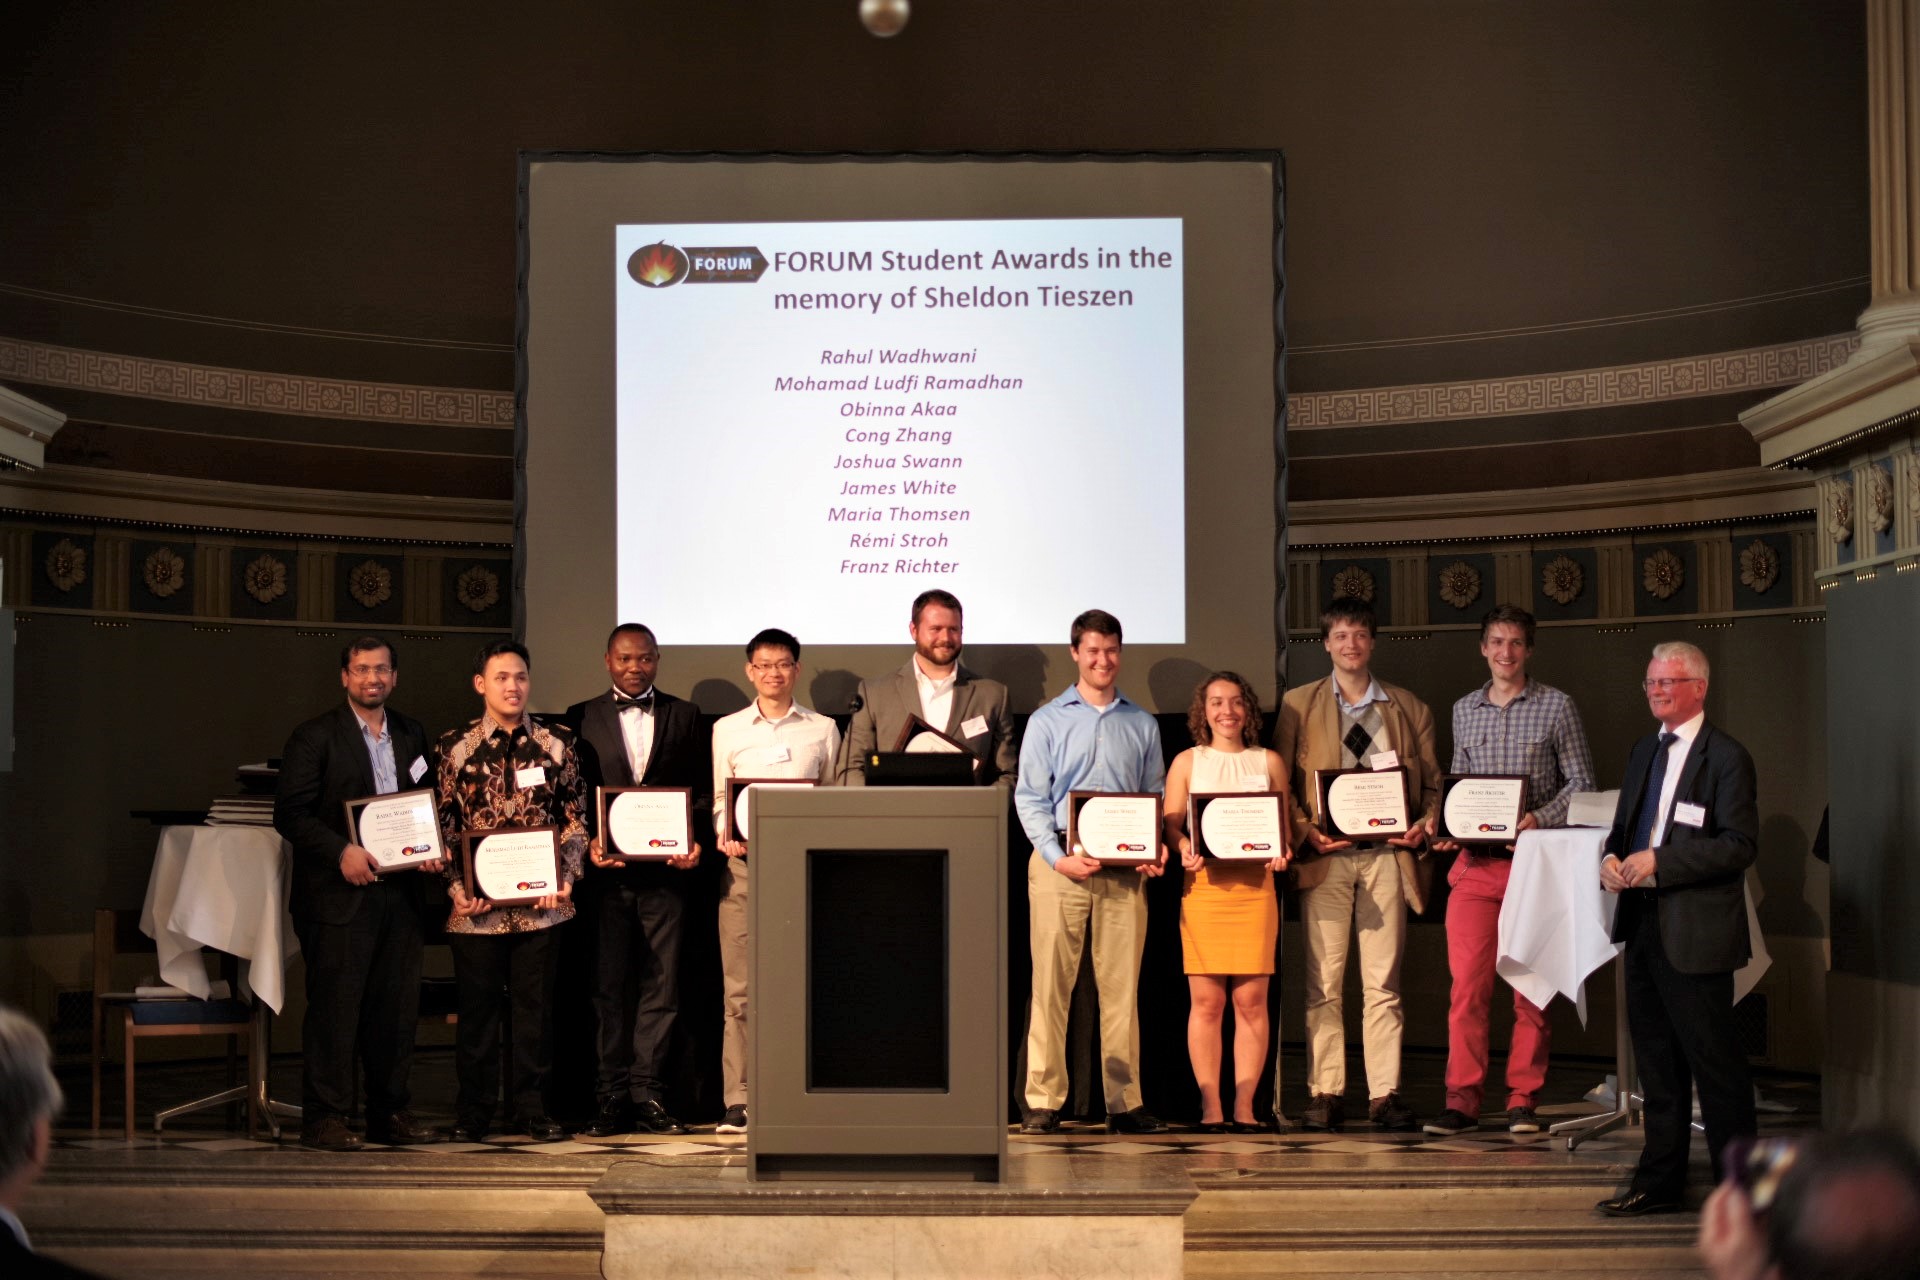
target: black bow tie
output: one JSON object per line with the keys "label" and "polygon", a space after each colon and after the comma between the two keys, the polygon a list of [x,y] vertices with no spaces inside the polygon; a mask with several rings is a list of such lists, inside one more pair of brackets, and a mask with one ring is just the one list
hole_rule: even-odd
{"label": "black bow tie", "polygon": [[616,712],[631,708],[636,708],[651,711],[654,701],[654,691],[650,689],[636,698],[629,698],[616,694],[614,698],[614,705]]}

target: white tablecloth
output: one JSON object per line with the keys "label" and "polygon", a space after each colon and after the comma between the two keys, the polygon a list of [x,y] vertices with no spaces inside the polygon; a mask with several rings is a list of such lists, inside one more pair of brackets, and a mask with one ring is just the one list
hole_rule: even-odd
{"label": "white tablecloth", "polygon": [[283,1007],[285,963],[299,951],[288,912],[290,852],[276,831],[266,827],[226,825],[163,827],[152,868],[140,928],[157,943],[162,980],[204,999],[210,989],[200,949],[209,947],[249,960],[248,984],[276,1014]]}
{"label": "white tablecloth", "polygon": [[1584,1026],[1587,1013],[1585,979],[1621,949],[1608,939],[1618,898],[1600,888],[1598,869],[1608,831],[1596,827],[1524,831],[1517,844],[1514,863],[1499,918],[1496,972],[1537,1006],[1545,1008],[1557,992],[1574,1002]]}
{"label": "white tablecloth", "polygon": [[[1584,988],[1586,978],[1622,948],[1608,940],[1618,897],[1600,888],[1598,868],[1608,831],[1596,827],[1523,831],[1516,847],[1515,862],[1499,918],[1497,973],[1542,1009],[1557,992],[1573,1001],[1584,1026],[1587,1010]],[[1771,963],[1758,922],[1750,880],[1745,890],[1752,959],[1733,976],[1736,1003],[1752,990]]]}

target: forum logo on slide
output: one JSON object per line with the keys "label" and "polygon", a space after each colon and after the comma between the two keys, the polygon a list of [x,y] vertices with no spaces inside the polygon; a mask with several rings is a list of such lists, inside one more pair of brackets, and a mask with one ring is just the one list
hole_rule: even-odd
{"label": "forum logo on slide", "polygon": [[659,242],[636,250],[628,260],[628,272],[636,282],[647,288],[658,289],[681,283],[756,283],[768,267],[767,259],[756,246],[741,246],[682,248]]}

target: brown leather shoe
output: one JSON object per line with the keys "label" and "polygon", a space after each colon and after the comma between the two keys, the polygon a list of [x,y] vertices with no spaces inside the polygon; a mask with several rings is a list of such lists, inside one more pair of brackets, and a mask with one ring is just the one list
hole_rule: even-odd
{"label": "brown leather shoe", "polygon": [[337,1115],[329,1115],[312,1124],[302,1126],[301,1145],[307,1148],[326,1151],[348,1152],[360,1150],[363,1145],[362,1140],[349,1130],[343,1118]]}
{"label": "brown leather shoe", "polygon": [[1336,1131],[1344,1121],[1344,1100],[1337,1094],[1315,1094],[1302,1114],[1301,1128],[1311,1131]]}
{"label": "brown leather shoe", "polygon": [[1415,1128],[1417,1117],[1395,1091],[1383,1097],[1370,1100],[1369,1119],[1376,1128],[1393,1131],[1411,1130]]}
{"label": "brown leather shoe", "polygon": [[370,1117],[367,1126],[367,1140],[376,1143],[398,1146],[426,1144],[441,1141],[440,1134],[422,1125],[408,1112],[403,1111],[382,1117]]}

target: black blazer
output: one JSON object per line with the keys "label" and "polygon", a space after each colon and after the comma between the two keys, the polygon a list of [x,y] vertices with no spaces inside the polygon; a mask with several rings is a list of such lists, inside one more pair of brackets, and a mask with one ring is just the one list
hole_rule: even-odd
{"label": "black blazer", "polygon": [[[340,876],[339,857],[349,841],[344,803],[374,793],[373,767],[354,710],[344,702],[338,707],[296,727],[284,748],[274,812],[274,827],[292,846],[291,911],[295,917],[342,925],[351,919],[365,894]],[[436,787],[435,761],[430,741],[420,723],[388,707],[387,715],[400,791]],[[422,765],[418,780],[413,775],[416,760]]]}
{"label": "black blazer", "polygon": [[[569,707],[561,722],[574,732],[582,776],[587,823],[590,834],[598,837],[598,801],[594,788],[636,786],[684,787],[689,788],[694,838],[707,850],[714,847],[711,835],[712,790],[709,734],[703,731],[698,708],[694,704],[656,689],[652,717],[653,737],[644,778],[634,780],[611,690]],[[639,880],[657,880],[661,873],[680,875],[671,869],[647,864],[634,864],[614,871],[591,867],[592,876],[616,874]]]}
{"label": "black blazer", "polygon": [[5,1226],[0,1226],[0,1274],[12,1280],[99,1280],[95,1273],[81,1270],[42,1254],[30,1251]]}
{"label": "black blazer", "polygon": [[[1729,972],[1744,966],[1751,954],[1743,887],[1746,869],[1756,860],[1758,831],[1755,767],[1747,750],[1729,735],[1705,721],[1683,764],[1674,800],[1703,806],[1706,820],[1699,829],[1673,822],[1669,811],[1664,843],[1655,848],[1658,887],[1653,890],[1661,940],[1669,960],[1679,972],[1694,974]],[[1630,839],[1659,735],[1643,737],[1631,750],[1605,852],[1621,857],[1634,851],[1623,847]],[[1625,942],[1623,912],[1616,912],[1612,940]]]}

